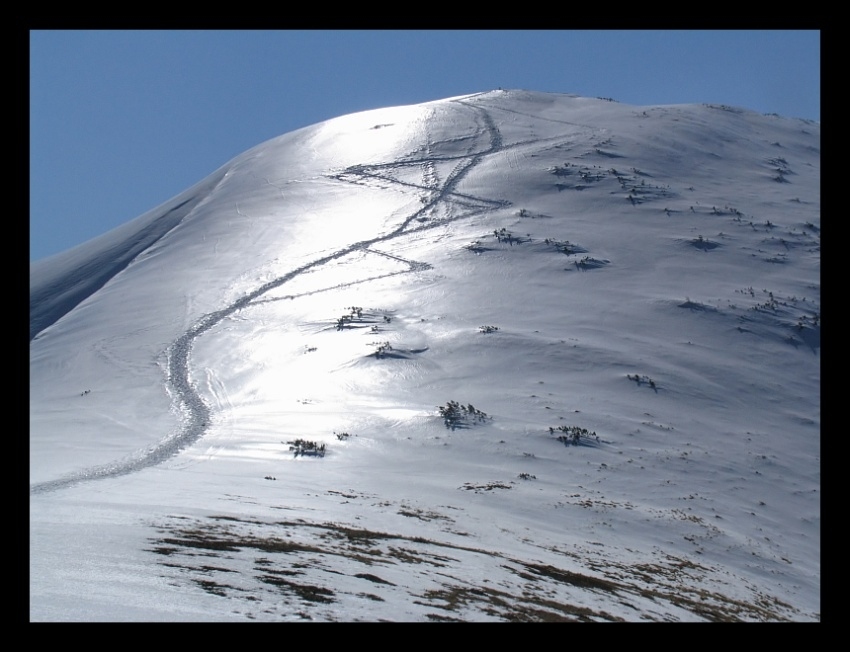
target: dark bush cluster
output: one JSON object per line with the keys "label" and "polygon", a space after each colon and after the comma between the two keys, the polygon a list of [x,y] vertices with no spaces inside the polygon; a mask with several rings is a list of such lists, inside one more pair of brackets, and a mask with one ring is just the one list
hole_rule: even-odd
{"label": "dark bush cluster", "polygon": [[585,256],[579,260],[573,262],[577,269],[584,269],[594,267],[600,267],[603,263],[589,256]]}
{"label": "dark bush cluster", "polygon": [[507,231],[504,227],[499,230],[494,230],[493,232],[498,242],[506,242],[512,246],[515,241],[520,243],[520,240],[514,236],[510,231]]}
{"label": "dark bush cluster", "polygon": [[286,442],[289,446],[289,450],[294,452],[295,457],[306,455],[324,457],[326,448],[325,444],[319,444],[314,441],[310,441],[299,438],[293,441]]}
{"label": "dark bush cluster", "polygon": [[558,436],[557,440],[562,442],[566,445],[572,444],[575,445],[579,444],[582,438],[599,440],[597,433],[577,426],[562,426],[557,428],[551,427],[549,429],[550,434],[555,434],[555,432],[562,432],[563,434]]}
{"label": "dark bush cluster", "polygon": [[388,341],[378,345],[376,349],[373,354],[377,358],[383,358],[390,350],[391,352],[393,348]]}
{"label": "dark bush cluster", "polygon": [[643,382],[647,383],[650,388],[656,389],[656,385],[655,381],[646,375],[640,376],[636,373],[633,377],[631,374],[627,374],[627,379],[635,381],[640,386]]}
{"label": "dark bush cluster", "polygon": [[337,330],[343,330],[347,324],[351,322],[356,318],[359,320],[362,319],[362,314],[363,310],[362,307],[355,306],[345,308],[350,311],[337,319],[336,326]]}
{"label": "dark bush cluster", "polygon": [[455,401],[448,401],[445,406],[438,406],[438,412],[443,419],[446,427],[453,430],[458,427],[461,427],[470,423],[481,422],[485,421],[489,416],[482,411],[475,408],[472,404],[462,405]]}
{"label": "dark bush cluster", "polygon": [[555,246],[557,250],[567,255],[571,255],[585,250],[567,240],[568,241],[559,241],[553,238],[545,238],[545,244]]}

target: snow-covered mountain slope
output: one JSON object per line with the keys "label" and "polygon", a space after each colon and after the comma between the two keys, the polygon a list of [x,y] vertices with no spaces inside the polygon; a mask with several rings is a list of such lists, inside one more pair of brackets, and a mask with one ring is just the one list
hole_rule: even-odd
{"label": "snow-covered mountain slope", "polygon": [[281,136],[246,152],[167,204],[86,245],[33,266],[31,274],[31,619],[35,620],[813,620],[820,619],[820,124],[713,105],[629,106],[605,100],[521,91],[498,91],[350,115]]}

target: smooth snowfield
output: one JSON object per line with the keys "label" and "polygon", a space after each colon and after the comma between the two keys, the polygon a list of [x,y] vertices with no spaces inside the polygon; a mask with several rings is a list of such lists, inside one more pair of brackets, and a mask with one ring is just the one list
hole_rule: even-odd
{"label": "smooth snowfield", "polygon": [[30,616],[33,621],[352,621],[502,620],[659,621],[816,621],[820,619],[820,124],[711,105],[634,107],[597,99],[519,91],[497,91],[342,117],[282,136],[251,149],[164,206],[82,247],[32,266],[30,496]]}

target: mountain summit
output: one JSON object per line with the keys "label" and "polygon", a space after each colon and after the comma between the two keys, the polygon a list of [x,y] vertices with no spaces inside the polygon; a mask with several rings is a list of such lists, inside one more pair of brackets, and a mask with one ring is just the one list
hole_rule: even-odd
{"label": "mountain summit", "polygon": [[174,199],[101,237],[31,266],[30,353],[30,611],[32,620],[352,620],[815,621],[820,619],[820,124],[719,105],[636,106],[571,95],[502,90],[344,116],[280,136],[243,153]]}

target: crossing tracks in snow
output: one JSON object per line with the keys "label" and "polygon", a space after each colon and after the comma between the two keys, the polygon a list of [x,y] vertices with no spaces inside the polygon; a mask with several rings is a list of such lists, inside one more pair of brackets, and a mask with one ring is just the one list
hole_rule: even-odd
{"label": "crossing tracks in snow", "polygon": [[[394,274],[430,269],[429,263],[410,260],[389,252],[373,249],[375,245],[390,243],[403,235],[430,230],[461,219],[465,219],[508,206],[507,201],[477,197],[459,192],[458,187],[467,175],[486,157],[501,152],[504,146],[501,133],[487,110],[467,100],[454,100],[450,106],[461,111],[465,120],[471,119],[473,127],[472,135],[461,139],[468,144],[463,154],[439,155],[440,142],[427,137],[421,150],[424,156],[403,157],[394,161],[369,165],[356,165],[328,176],[347,183],[364,183],[378,179],[392,189],[426,191],[421,197],[421,207],[409,214],[389,233],[350,244],[269,281],[220,309],[205,315],[175,340],[167,349],[166,384],[178,411],[184,416],[177,432],[168,436],[157,445],[141,452],[131,459],[82,471],[61,479],[31,485],[31,493],[60,490],[87,481],[120,476],[162,463],[196,442],[205,434],[211,421],[212,411],[190,378],[191,354],[195,342],[211,329],[230,316],[263,301],[262,296],[300,276],[359,250],[391,258],[408,265],[409,269]],[[423,179],[419,185],[394,177],[392,172],[413,167]],[[450,170],[441,182],[437,168],[449,164]]]}

